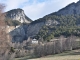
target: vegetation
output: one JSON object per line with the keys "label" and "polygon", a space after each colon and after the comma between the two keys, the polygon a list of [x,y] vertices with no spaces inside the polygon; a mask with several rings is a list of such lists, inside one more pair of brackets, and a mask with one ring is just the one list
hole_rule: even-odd
{"label": "vegetation", "polygon": [[[55,59],[53,60],[58,60],[59,57],[61,60],[70,59],[74,59],[72,60],[76,59],[79,59],[80,55],[79,56],[80,52],[80,39],[74,36],[68,37],[69,38],[65,38],[62,36],[58,39],[60,40],[55,40],[52,42],[45,42],[47,43],[43,42],[42,44],[35,44],[34,48],[32,44],[32,48],[31,48],[30,42],[27,46],[26,44],[26,48],[28,46],[29,49],[30,46],[31,50],[30,48],[29,50],[29,54],[24,57],[17,58],[14,60],[25,60],[27,59],[32,60],[36,60],[38,59],[41,60],[39,59],[43,60],[47,60],[47,59],[51,60]],[[72,58],[68,58],[69,56],[74,57]],[[32,54],[30,50],[34,51],[33,52]],[[78,58],[73,58],[76,56]],[[29,42],[28,40],[27,44]],[[42,58],[37,58],[40,57]],[[16,44],[16,46],[17,46],[17,45]],[[31,53],[31,54],[30,55],[30,53]],[[19,53],[19,55],[20,55],[20,54]],[[28,49],[27,49],[27,50],[28,50]]]}
{"label": "vegetation", "polygon": [[[79,60],[80,59],[80,55],[79,55],[80,54],[80,50],[79,49],[78,50],[67,51],[59,54],[61,54],[49,55],[44,57],[41,57],[41,58],[33,58],[33,59],[28,59],[28,60]],[[20,59],[18,59],[18,60],[26,60],[27,59],[27,57],[26,58],[20,58]],[[17,60],[17,59],[16,59]]]}
{"label": "vegetation", "polygon": [[80,49],[80,40],[76,40],[78,39],[74,36],[72,36],[67,38],[61,37],[60,36],[59,40],[53,40],[53,42],[49,42],[42,44],[37,45],[34,49],[34,55],[36,55],[38,57],[42,57],[48,55],[52,55],[61,53],[65,51],[70,51],[74,49]]}
{"label": "vegetation", "polygon": [[22,24],[20,22],[16,20],[12,20],[8,18],[6,18],[5,21],[7,25],[12,26],[16,26]]}
{"label": "vegetation", "polygon": [[[10,26],[15,26],[20,25],[22,24],[19,21],[15,20],[11,20],[7,18],[4,21],[5,16],[4,18],[3,10],[4,6],[2,5],[0,5],[0,48],[1,46],[0,53],[0,60],[11,60],[15,57],[16,58],[23,57],[29,55],[27,56],[32,56],[34,55],[36,57],[42,57],[48,55],[52,55],[61,53],[65,51],[70,51],[74,49],[80,49],[80,38],[78,41],[76,37],[78,37],[76,36],[80,37],[80,15],[64,15],[66,16],[60,15],[48,15],[33,22],[30,24],[34,24],[42,22],[44,23],[44,27],[43,25],[39,32],[36,36],[33,37],[36,38],[39,42],[35,44],[32,44],[32,41],[29,37],[29,39],[24,41],[20,43],[19,42],[11,43],[10,40],[11,37],[5,32],[6,28],[6,24]],[[54,40],[53,38],[55,37],[60,37],[59,39],[58,40]],[[51,24],[46,23],[50,20],[52,21]],[[24,23],[21,25],[26,25],[26,23]],[[59,36],[63,35],[65,37],[61,37]],[[54,21],[57,21],[57,23],[54,23]],[[50,41],[52,38],[53,40],[54,41]],[[41,37],[41,41],[39,40]],[[25,28],[25,27],[26,26],[22,27]],[[9,38],[6,37],[9,36]]]}
{"label": "vegetation", "polygon": [[60,37],[58,36],[64,35],[66,37],[73,35],[78,36],[80,36],[80,15],[65,15],[67,16],[59,15],[60,16],[56,15],[50,15],[43,17],[43,18],[36,21],[34,22],[36,23],[40,21],[41,22],[45,21],[44,22],[46,23],[48,20],[57,21],[59,24],[54,25],[56,24],[52,24],[48,26],[46,24],[43,26],[39,32],[35,37],[38,39],[41,37],[45,40],[50,40],[55,37]]}
{"label": "vegetation", "polygon": [[0,3],[0,60],[9,60],[13,58],[11,56],[13,55],[8,53],[11,53],[9,52],[10,48],[9,50],[10,46],[10,40],[11,38],[7,32],[6,34],[6,24],[4,18],[5,20],[5,14],[3,14],[3,13],[5,6],[5,5]]}

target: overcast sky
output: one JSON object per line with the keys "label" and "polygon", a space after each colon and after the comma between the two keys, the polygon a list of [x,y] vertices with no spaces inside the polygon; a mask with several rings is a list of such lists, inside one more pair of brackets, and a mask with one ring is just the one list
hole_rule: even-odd
{"label": "overcast sky", "polygon": [[12,10],[10,9],[22,8],[27,16],[33,20],[35,20],[44,16],[51,13],[59,10],[60,9],[73,2],[76,2],[80,0],[0,0],[1,3],[5,3],[6,5],[6,10],[4,11]]}

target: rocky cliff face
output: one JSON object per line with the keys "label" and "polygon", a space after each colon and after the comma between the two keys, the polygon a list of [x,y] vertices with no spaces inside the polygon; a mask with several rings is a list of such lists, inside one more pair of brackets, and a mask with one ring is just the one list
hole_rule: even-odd
{"label": "rocky cliff face", "polygon": [[22,23],[31,23],[33,21],[31,19],[27,17],[22,9],[12,9],[14,10],[9,10],[11,11],[6,12],[6,17],[11,19],[12,20],[16,20]]}
{"label": "rocky cliff face", "polygon": [[8,25],[6,29],[8,29],[5,31],[8,31],[6,32],[10,34],[12,38],[12,42],[21,42],[26,39],[26,34],[27,26],[29,25],[26,25],[32,22],[32,20],[31,19],[27,17],[22,9],[15,9],[11,10],[7,12],[6,13],[6,18],[9,18],[5,20],[11,19],[9,21],[7,21],[11,24],[10,21],[11,20],[13,21],[11,22],[16,22],[14,24],[18,23],[16,21],[16,20],[22,23],[27,23],[25,24],[20,24],[19,26],[19,24],[16,26],[13,25]]}
{"label": "rocky cliff face", "polygon": [[44,22],[39,22],[41,23],[31,24],[29,25],[26,31],[27,31],[27,37],[32,37],[36,35],[36,33],[37,35],[39,31],[44,24]]}
{"label": "rocky cliff face", "polygon": [[12,42],[22,42],[25,38],[26,33],[25,32],[25,28],[24,30],[23,26],[15,26],[17,27],[11,26],[7,26],[6,31],[7,29],[7,33],[9,33],[12,39]]}

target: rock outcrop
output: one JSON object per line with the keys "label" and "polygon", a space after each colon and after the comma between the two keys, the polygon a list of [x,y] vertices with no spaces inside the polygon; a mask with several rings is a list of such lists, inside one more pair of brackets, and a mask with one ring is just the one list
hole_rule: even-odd
{"label": "rock outcrop", "polygon": [[23,26],[15,26],[17,27],[11,26],[7,26],[7,33],[9,33],[12,39],[12,42],[22,42],[25,38],[25,36],[26,34],[24,29]]}
{"label": "rock outcrop", "polygon": [[[11,38],[12,38],[12,42],[22,42],[24,40],[28,38],[26,37],[27,28],[28,24],[30,24],[33,21],[30,18],[27,17],[22,9],[19,8],[18,9],[14,9],[7,12],[6,12],[6,20],[9,20],[9,21],[8,21],[9,23],[12,24],[10,23],[11,21],[10,20],[12,20],[13,23],[15,21],[15,23],[14,24],[18,23],[16,21],[18,21],[22,23],[20,25],[19,24],[17,26],[14,26],[14,25],[9,25],[7,26],[6,31],[8,33],[11,35]],[[10,22],[9,21],[10,21]],[[25,24],[24,24],[25,23]]]}
{"label": "rock outcrop", "polygon": [[19,8],[20,9],[14,9],[7,12],[6,13],[6,17],[11,19],[12,20],[16,20],[22,23],[31,23],[33,21],[31,19],[26,16],[23,10]]}
{"label": "rock outcrop", "polygon": [[41,29],[44,24],[44,22],[39,22],[41,23],[31,24],[29,25],[26,31],[27,31],[27,37],[32,37],[36,35],[36,33],[37,35],[40,29]]}

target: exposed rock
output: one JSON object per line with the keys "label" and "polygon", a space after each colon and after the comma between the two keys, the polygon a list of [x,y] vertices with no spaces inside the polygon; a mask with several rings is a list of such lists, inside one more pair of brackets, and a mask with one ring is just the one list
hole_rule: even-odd
{"label": "exposed rock", "polygon": [[45,24],[47,26],[53,25],[57,25],[60,24],[58,21],[54,20],[47,20]]}
{"label": "exposed rock", "polygon": [[31,24],[29,25],[27,29],[27,37],[31,37],[36,35],[36,33],[37,35],[40,29],[41,29],[44,24],[44,22],[39,22],[41,23]]}
{"label": "exposed rock", "polygon": [[22,42],[24,40],[25,36],[25,31],[23,27],[24,26],[15,26],[17,27],[11,26],[7,26],[7,33],[9,33],[10,34],[12,38],[12,42]]}
{"label": "exposed rock", "polygon": [[27,29],[27,25],[28,27],[27,22],[28,24],[32,22],[32,20],[26,16],[23,10],[21,9],[15,9],[11,10],[7,12],[6,13],[6,18],[9,18],[11,20],[17,21],[16,20],[22,23],[27,23],[25,24],[21,24],[17,26],[7,26],[6,31],[6,32],[10,34],[12,38],[12,42],[21,42],[26,39],[28,39],[26,37]]}
{"label": "exposed rock", "polygon": [[31,19],[27,17],[22,9],[15,9],[11,10],[7,12],[6,13],[6,17],[11,19],[12,20],[17,20],[22,23],[31,23],[33,21]]}

